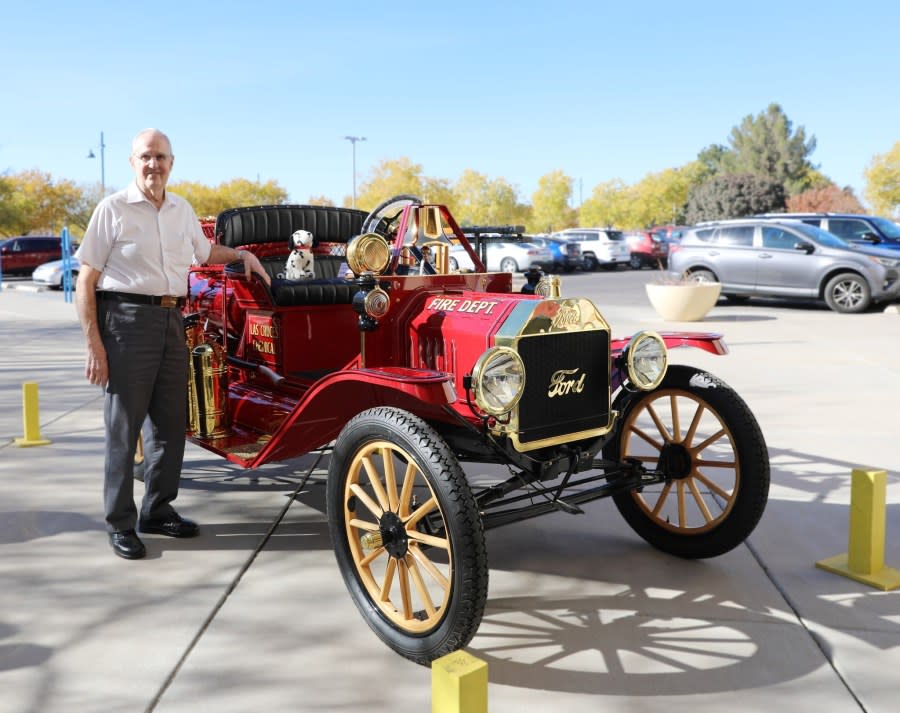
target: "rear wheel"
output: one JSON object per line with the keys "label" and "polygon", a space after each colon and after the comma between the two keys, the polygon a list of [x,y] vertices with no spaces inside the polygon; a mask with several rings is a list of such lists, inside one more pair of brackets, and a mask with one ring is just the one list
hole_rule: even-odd
{"label": "rear wheel", "polygon": [[689,280],[700,282],[719,282],[716,276],[712,271],[704,269],[697,269],[689,272],[686,276]]}
{"label": "rear wheel", "polygon": [[363,412],[351,420],[339,434],[330,464],[327,487],[328,522],[337,562],[354,603],[375,633],[393,650],[422,665],[464,646],[473,638],[483,615],[488,585],[487,555],[482,522],[467,480],[454,454],[434,430],[418,417],[396,408],[379,407]]}
{"label": "rear wheel", "polygon": [[857,313],[865,311],[871,305],[871,293],[868,282],[856,273],[844,273],[836,276],[827,283],[824,293],[825,300],[830,309],[840,313]]}
{"label": "rear wheel", "polygon": [[673,364],[658,389],[635,396],[624,395],[617,399],[622,410],[618,436],[603,455],[614,460],[637,459],[649,470],[662,472],[667,476],[664,482],[614,496],[615,504],[629,525],[644,539],[659,549],[674,555],[689,558],[711,557],[727,552],[745,540],[759,521],[766,503],[770,476],[767,448],[761,431],[749,408],[736,392],[714,376],[693,367]]}

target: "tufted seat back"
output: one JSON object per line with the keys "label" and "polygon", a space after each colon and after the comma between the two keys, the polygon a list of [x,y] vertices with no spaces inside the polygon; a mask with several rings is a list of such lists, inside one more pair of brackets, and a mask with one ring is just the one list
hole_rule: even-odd
{"label": "tufted seat back", "polygon": [[289,240],[294,231],[301,229],[310,231],[314,237],[314,247],[322,242],[336,242],[345,243],[360,233],[366,212],[354,209],[324,206],[292,205],[271,205],[233,208],[222,212],[217,216],[215,231],[219,243],[233,248],[262,244],[283,243],[287,252],[290,247]]}

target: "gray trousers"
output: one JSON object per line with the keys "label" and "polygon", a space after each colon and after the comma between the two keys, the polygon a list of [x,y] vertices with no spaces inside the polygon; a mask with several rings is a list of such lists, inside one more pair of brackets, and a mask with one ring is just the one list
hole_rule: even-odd
{"label": "gray trousers", "polygon": [[174,512],[171,503],[177,497],[185,444],[188,356],[181,312],[177,309],[148,305],[99,301],[98,317],[109,366],[109,380],[106,388],[104,410],[106,441],[104,481],[104,499],[106,526],[109,532],[134,529],[137,521],[134,493],[133,469],[137,440],[143,426],[145,460],[144,467],[144,493],[140,513],[142,519],[162,518]]}

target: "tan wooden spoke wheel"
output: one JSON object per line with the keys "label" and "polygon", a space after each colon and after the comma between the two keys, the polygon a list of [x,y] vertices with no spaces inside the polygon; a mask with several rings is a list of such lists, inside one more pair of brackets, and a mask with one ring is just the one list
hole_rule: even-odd
{"label": "tan wooden spoke wheel", "polygon": [[682,365],[672,365],[657,390],[640,394],[620,393],[614,406],[621,411],[616,438],[603,450],[606,457],[615,460],[635,459],[647,470],[665,476],[662,482],[645,485],[642,489],[616,494],[614,500],[620,512],[636,532],[659,549],[683,557],[712,557],[730,550],[744,540],[756,525],[765,507],[769,484],[768,451],[761,431],[751,411],[737,393],[722,381],[702,370]]}
{"label": "tan wooden spoke wheel", "polygon": [[697,533],[709,530],[726,518],[734,504],[740,485],[740,470],[733,437],[727,425],[709,405],[694,394],[677,389],[660,389],[629,413],[623,425],[624,458],[636,458],[650,470],[664,469],[673,476],[665,483],[647,487],[631,495],[647,516],[664,528],[676,532]]}
{"label": "tan wooden spoke wheel", "polygon": [[450,596],[453,562],[446,524],[435,494],[411,456],[402,449],[386,441],[375,441],[358,450],[351,463],[345,487],[345,521],[350,551],[359,576],[371,599],[394,624],[410,632],[428,631],[439,622]]}
{"label": "tan wooden spoke wheel", "polygon": [[471,488],[455,454],[432,426],[409,412],[393,407],[375,407],[358,414],[345,425],[335,442],[329,468],[326,492],[329,529],[338,565],[352,599],[373,631],[392,649],[423,665],[467,645],[477,631],[487,598],[488,572],[483,524]]}

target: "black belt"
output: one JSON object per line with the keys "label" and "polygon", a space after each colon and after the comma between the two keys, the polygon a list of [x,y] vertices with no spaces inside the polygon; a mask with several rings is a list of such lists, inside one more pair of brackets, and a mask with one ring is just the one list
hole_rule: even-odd
{"label": "black belt", "polygon": [[169,295],[157,296],[122,292],[102,291],[96,291],[97,300],[124,303],[146,304],[151,305],[160,306],[168,308],[180,308],[184,306],[186,302],[186,298]]}

